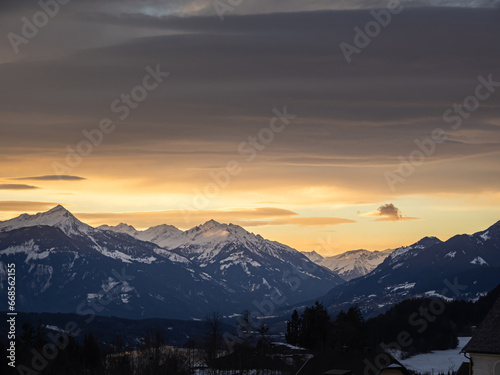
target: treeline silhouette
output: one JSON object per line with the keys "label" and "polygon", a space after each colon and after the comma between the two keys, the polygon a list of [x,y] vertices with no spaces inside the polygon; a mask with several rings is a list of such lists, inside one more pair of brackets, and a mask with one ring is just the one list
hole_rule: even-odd
{"label": "treeline silhouette", "polygon": [[[136,344],[130,346],[121,334],[117,334],[112,343],[106,343],[92,332],[86,334],[79,340],[63,332],[57,332],[55,327],[45,326],[40,323],[35,327],[29,323],[24,323],[16,339],[16,368],[11,368],[5,355],[0,358],[1,369],[6,369],[5,374],[42,375],[155,375],[190,375],[194,368],[213,364],[225,350],[223,338],[225,327],[222,321],[222,314],[212,313],[205,317],[204,323],[205,329],[196,339],[189,339],[182,348],[169,346],[162,328],[146,328],[143,334],[136,338]],[[7,352],[6,344],[0,343],[0,351]]]}
{"label": "treeline silhouette", "polygon": [[[70,335],[57,334],[52,332],[52,336],[57,338],[54,342],[47,339],[47,331],[40,322],[36,328],[29,323],[25,323],[22,327],[21,331],[15,341],[16,351],[16,368],[9,366],[9,359],[2,356],[1,368],[6,369],[6,374],[102,374],[103,362],[103,354],[99,344],[92,332],[84,336],[82,345],[76,339]],[[0,345],[0,349],[4,354],[7,349],[3,343]]]}
{"label": "treeline silhouette", "polygon": [[[231,355],[224,346],[222,316],[215,312],[205,318],[205,333],[194,340],[189,340],[183,348],[168,347],[162,330],[149,328],[136,340],[136,344],[131,348],[119,333],[113,342],[103,343],[98,334],[89,332],[78,340],[51,327],[26,323],[20,327],[16,341],[16,369],[8,366],[9,359],[5,355],[0,357],[0,364],[5,374],[77,375],[84,374],[98,375],[105,374],[129,375],[133,374],[156,375],[166,374],[187,375],[193,368],[206,366],[219,369],[240,368],[255,368],[256,363],[265,363],[267,368],[274,368],[282,374],[286,369],[272,361],[274,354],[268,340],[268,328],[264,325],[256,330],[251,328],[248,318],[249,314],[245,312],[242,316],[240,331],[245,339]],[[396,348],[409,355],[432,351],[456,348],[459,336],[470,336],[486,315],[500,294],[500,285],[487,295],[474,302],[433,300],[426,298],[410,299],[397,304],[383,314],[365,321],[359,307],[355,305],[332,317],[322,303],[317,302],[299,313],[296,309],[286,323],[286,340],[289,344],[309,349],[316,353],[335,350],[344,352],[353,349],[363,352],[368,349],[378,351],[387,348]],[[399,339],[402,332],[406,332],[406,345],[401,345]],[[0,343],[0,351],[8,353],[5,343]]]}
{"label": "treeline silhouette", "polygon": [[333,317],[329,315],[327,310],[322,303],[317,302],[300,313],[296,309],[288,321],[285,336],[287,343],[317,351],[332,349],[352,348],[357,349],[369,348],[380,349],[390,348],[400,350],[407,355],[411,355],[438,350],[455,349],[458,344],[458,336],[471,336],[475,326],[479,325],[494,303],[500,295],[500,285],[486,295],[480,298],[475,302],[469,302],[461,300],[448,301],[424,298],[418,298],[406,300],[397,304],[386,312],[374,318],[365,321],[359,307],[355,305]]}
{"label": "treeline silhouette", "polygon": [[[167,347],[161,330],[147,330],[143,337],[138,339],[140,343],[137,348],[127,347],[122,337],[118,334],[114,342],[104,346],[93,333],[86,334],[81,343],[72,336],[60,333],[54,341],[47,340],[48,334],[54,337],[53,333],[41,324],[35,328],[30,323],[25,323],[16,341],[16,369],[8,365],[9,360],[2,356],[0,366],[6,370],[5,374],[70,375],[131,375],[135,374],[148,375],[157,375],[168,374],[185,375],[189,374],[190,364],[185,355],[180,355],[178,349]],[[0,350],[5,353],[7,349],[4,344],[0,344]]]}
{"label": "treeline silhouette", "polygon": [[436,300],[421,298],[402,301],[384,313],[367,321],[367,327],[372,343],[382,343],[397,342],[397,336],[403,331],[408,332],[413,340],[412,344],[402,349],[409,355],[428,352],[434,350],[443,350],[456,348],[458,344],[458,337],[469,337],[473,334],[475,327],[479,325],[500,295],[500,285],[475,302],[459,300],[445,301],[440,300],[443,305],[437,305]]}
{"label": "treeline silhouette", "polygon": [[351,348],[362,348],[366,346],[368,342],[368,331],[366,323],[357,305],[350,307],[347,312],[342,312],[337,315],[335,319],[331,318],[327,310],[322,303],[317,302],[312,306],[307,308],[299,315],[298,311],[294,310],[290,320],[287,321],[287,326],[285,338],[288,344],[318,351],[334,348],[350,347]]}

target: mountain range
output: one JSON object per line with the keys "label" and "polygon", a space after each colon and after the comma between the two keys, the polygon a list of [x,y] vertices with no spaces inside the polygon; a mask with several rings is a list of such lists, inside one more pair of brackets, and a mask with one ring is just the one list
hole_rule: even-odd
{"label": "mountain range", "polygon": [[312,261],[324,267],[329,269],[347,281],[363,276],[371,272],[389,256],[395,249],[390,249],[382,251],[370,251],[361,249],[359,250],[353,250],[332,256],[324,257],[315,251],[305,252],[301,252],[305,255]]}
{"label": "mountain range", "polygon": [[16,263],[17,309],[27,312],[84,312],[108,316],[113,315],[128,318],[147,318],[152,317],[194,319],[203,318],[208,312],[217,311],[229,315],[241,312],[245,309],[263,309],[268,300],[283,306],[296,303],[312,296],[319,297],[344,281],[332,271],[316,265],[300,252],[280,243],[267,240],[233,224],[222,224],[212,221],[185,231],[164,224],[141,232],[123,223],[115,227],[104,226],[94,228],[82,222],[62,206],[57,206],[49,211],[33,215],[26,214],[0,223],[0,297],[6,294],[7,264]]}
{"label": "mountain range", "polygon": [[82,222],[61,205],[35,216],[26,214],[0,223],[0,298],[7,300],[7,264],[16,264],[16,310],[25,312],[70,313],[119,317],[133,319],[146,318],[201,319],[211,312],[219,312],[228,317],[241,313],[246,309],[268,315],[288,314],[291,309],[306,306],[319,299],[333,313],[357,303],[366,316],[374,315],[405,299],[419,297],[451,298],[473,300],[486,293],[500,283],[500,221],[487,229],[471,235],[457,235],[444,242],[434,237],[426,237],[410,246],[379,252],[355,250],[331,257],[323,257],[314,251],[305,254],[278,242],[267,240],[236,225],[219,223],[212,220],[185,231],[169,225],[160,225],[142,231],[123,223],[116,226],[102,226],[95,228]]}
{"label": "mountain range", "polygon": [[409,298],[422,297],[452,299],[474,300],[490,291],[500,283],[500,221],[487,229],[470,235],[464,234],[454,236],[444,242],[435,237],[425,237],[412,245],[396,249],[378,266],[370,273],[334,288],[321,299],[332,312],[337,312],[354,304],[358,304],[366,316],[373,316],[384,311],[396,303]]}

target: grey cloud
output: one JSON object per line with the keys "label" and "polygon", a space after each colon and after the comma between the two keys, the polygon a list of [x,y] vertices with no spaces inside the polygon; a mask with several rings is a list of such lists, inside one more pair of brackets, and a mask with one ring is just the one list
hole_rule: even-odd
{"label": "grey cloud", "polygon": [[[342,41],[352,41],[355,26],[363,26],[370,18],[369,11],[327,11],[231,16],[222,23],[214,16],[192,17],[153,17],[130,10],[125,15],[118,6],[114,13],[90,0],[85,12],[75,12],[85,3],[75,2],[74,9],[63,13],[27,46],[43,50],[63,39],[75,49],[62,48],[63,54],[52,55],[48,52],[36,59],[24,56],[14,63],[0,64],[0,100],[3,104],[0,125],[0,152],[9,156],[21,153],[36,153],[45,146],[57,160],[64,158],[66,145],[73,146],[83,138],[81,130],[95,128],[101,118],[114,116],[108,107],[112,101],[142,81],[145,66],[159,64],[173,74],[124,122],[117,122],[117,130],[106,138],[93,156],[157,153],[167,161],[178,161],[180,155],[196,157],[195,167],[207,167],[199,154],[219,155],[221,162],[233,155],[238,144],[268,125],[272,108],[285,105],[300,116],[266,153],[267,163],[296,165],[302,155],[302,167],[333,166],[325,174],[330,182],[351,187],[349,180],[366,183],[368,177],[354,177],[341,169],[343,165],[397,164],[399,155],[407,156],[415,147],[414,140],[429,135],[434,128],[446,126],[441,117],[445,109],[474,92],[478,74],[500,76],[500,50],[492,47],[500,43],[500,27],[497,10],[427,7],[406,9],[348,66],[337,45]],[[497,128],[491,121],[498,117],[498,101],[491,100],[462,126],[470,134],[454,134],[451,141],[441,145],[431,160],[480,156],[498,147]],[[99,30],[101,46],[95,49],[94,33],[88,40],[75,39],[76,30]],[[411,183],[401,185],[400,191],[409,193],[419,179],[416,174]],[[425,166],[419,175],[439,174]],[[376,170],[365,175],[375,179],[384,172]],[[177,152],[179,143],[191,145]],[[491,170],[484,169],[473,173],[491,174]],[[431,188],[447,189],[449,185],[441,184]],[[79,28],[71,29],[72,20]],[[125,31],[117,38],[117,30]],[[211,167],[219,162],[211,159]]]}
{"label": "grey cloud", "polygon": [[[479,11],[455,11],[448,14],[441,10],[443,18],[428,27],[428,35],[446,32],[439,40],[429,37],[424,43],[412,32],[434,13],[417,11],[376,40],[359,58],[359,62],[351,66],[346,64],[337,47],[343,37],[353,36],[352,25],[362,24],[364,15],[357,11],[351,22],[336,23],[344,18],[331,13],[313,16],[308,14],[240,17],[241,24],[230,24],[217,34],[174,35],[147,38],[111,47],[89,50],[56,61],[19,64],[3,67],[5,87],[10,87],[21,76],[25,77],[29,91],[18,89],[6,98],[15,109],[27,101],[41,110],[83,114],[94,113],[100,108],[105,115],[109,101],[141,79],[143,67],[160,61],[173,74],[168,84],[148,100],[149,108],[164,108],[166,103],[165,111],[152,110],[140,114],[156,121],[165,114],[174,120],[190,118],[184,108],[199,104],[206,106],[199,111],[203,116],[220,114],[230,106],[267,112],[271,98],[281,97],[300,104],[303,116],[320,118],[388,120],[440,114],[436,107],[447,105],[459,95],[467,95],[481,67],[491,65],[491,71],[498,71],[499,52],[489,47],[498,42],[498,34],[489,33],[494,24],[482,20],[481,39],[453,27],[456,18],[470,24],[463,29],[470,30],[484,14]],[[82,98],[90,89],[98,92],[81,100],[72,100],[71,96]],[[482,57],[482,62],[465,56],[471,53]],[[363,105],[364,111],[352,111],[356,105]],[[303,33],[292,32],[296,24]],[[447,46],[444,41],[461,41]],[[250,31],[250,27],[257,24],[260,29]],[[168,107],[168,103],[175,103],[176,110]],[[313,30],[304,31],[316,21]],[[54,108],[54,103],[65,103]],[[411,75],[407,64],[411,64]]]}
{"label": "grey cloud", "polygon": [[390,204],[385,204],[381,206],[374,212],[364,215],[365,216],[370,216],[381,217],[374,221],[401,221],[414,220],[418,220],[418,218],[410,217],[403,216],[402,212],[392,203],[388,203]]}
{"label": "grey cloud", "polygon": [[[217,13],[214,4],[214,0],[143,0],[139,1],[129,0],[72,0],[70,6],[81,11],[101,10],[115,13],[142,14],[156,16],[175,14],[186,16],[205,14],[215,15]],[[254,0],[252,1],[242,1],[239,5],[232,7],[230,14],[249,14],[310,11],[321,10],[336,10],[386,8],[388,2],[384,0],[312,0],[308,1],[294,0],[281,1],[277,0]],[[499,0],[477,0],[473,1],[459,0],[400,0],[404,7],[454,7],[477,8],[493,8],[499,6]],[[7,11],[36,8],[38,5],[36,1],[28,0],[3,0],[0,4],[0,10]],[[228,4],[224,0],[222,4]]]}
{"label": "grey cloud", "polygon": [[394,221],[401,220],[403,216],[401,212],[394,204],[390,203],[391,204],[386,204],[381,206],[377,209],[376,214],[378,216],[383,216],[388,218]]}
{"label": "grey cloud", "polygon": [[43,176],[25,177],[17,178],[13,178],[13,180],[28,180],[47,181],[77,181],[86,180],[85,178],[77,176],[63,175],[47,175]]}
{"label": "grey cloud", "polygon": [[39,187],[29,185],[21,184],[0,184],[0,190],[28,190],[39,189]]}

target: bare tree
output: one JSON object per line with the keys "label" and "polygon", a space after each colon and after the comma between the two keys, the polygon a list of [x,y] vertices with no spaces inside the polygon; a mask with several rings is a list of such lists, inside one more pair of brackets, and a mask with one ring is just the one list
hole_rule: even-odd
{"label": "bare tree", "polygon": [[162,332],[159,328],[155,330],[147,330],[143,338],[143,345],[141,353],[142,361],[138,361],[141,363],[140,366],[144,374],[158,374],[160,370],[162,355],[162,349],[165,344],[165,340]]}
{"label": "bare tree", "polygon": [[209,367],[217,357],[218,353],[222,346],[222,315],[218,312],[213,312],[205,317],[206,331],[203,347],[205,358],[206,363]]}

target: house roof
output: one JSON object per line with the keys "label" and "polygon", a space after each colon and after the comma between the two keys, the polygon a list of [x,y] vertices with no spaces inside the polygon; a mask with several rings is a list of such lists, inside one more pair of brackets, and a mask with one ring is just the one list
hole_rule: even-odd
{"label": "house roof", "polygon": [[253,369],[257,368],[271,370],[290,370],[289,366],[285,362],[278,358],[273,358],[267,355],[263,356],[259,352],[259,351],[253,348],[247,348],[243,347],[223,357],[216,358],[210,366],[216,369]]}
{"label": "house roof", "polygon": [[352,373],[352,371],[350,370],[332,369],[334,370],[330,370],[323,373],[323,375],[347,375]]}
{"label": "house roof", "polygon": [[387,358],[390,363],[395,363],[401,365],[390,354],[373,351],[368,351],[352,349],[347,351],[341,350],[330,350],[316,355],[312,358],[299,370],[298,375],[312,375],[329,373],[334,374],[340,371],[348,371],[355,375],[363,375],[367,373],[377,374],[381,367],[376,365],[381,361],[377,360],[377,356],[382,355]]}
{"label": "house roof", "polygon": [[500,296],[494,304],[484,319],[479,328],[473,335],[471,339],[460,352],[474,353],[495,354],[500,354]]}

